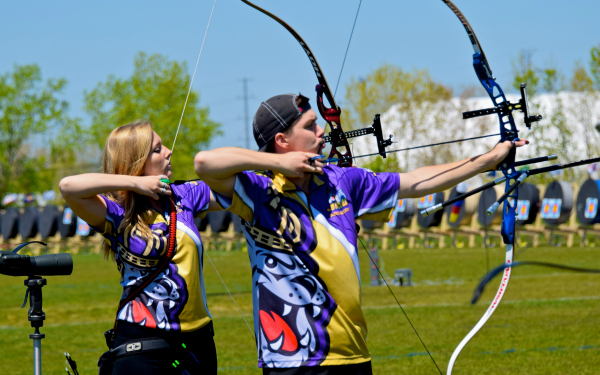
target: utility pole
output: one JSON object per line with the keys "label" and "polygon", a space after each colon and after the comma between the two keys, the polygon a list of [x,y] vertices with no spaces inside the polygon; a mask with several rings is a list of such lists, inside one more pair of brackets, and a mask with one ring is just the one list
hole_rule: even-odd
{"label": "utility pole", "polygon": [[248,78],[244,78],[242,79],[243,85],[243,89],[244,111],[244,119],[246,130],[246,148],[250,150],[250,138],[249,134],[250,128],[248,112],[248,95],[247,88]]}

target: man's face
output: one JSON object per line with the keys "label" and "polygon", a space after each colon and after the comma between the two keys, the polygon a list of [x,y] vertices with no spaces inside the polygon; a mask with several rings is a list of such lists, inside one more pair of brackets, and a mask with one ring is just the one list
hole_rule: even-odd
{"label": "man's face", "polygon": [[293,124],[289,132],[285,134],[286,139],[288,143],[288,151],[300,151],[318,153],[324,148],[323,137],[325,130],[316,123],[317,117],[314,111],[311,109],[302,114],[300,118]]}

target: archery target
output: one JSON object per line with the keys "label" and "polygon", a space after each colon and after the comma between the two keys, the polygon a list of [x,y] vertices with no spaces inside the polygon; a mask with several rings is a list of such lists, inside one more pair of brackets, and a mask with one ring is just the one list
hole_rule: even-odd
{"label": "archery target", "polygon": [[18,230],[21,237],[24,240],[35,237],[38,232],[38,221],[39,211],[38,207],[26,207],[22,213],[19,221]]}
{"label": "archery target", "polygon": [[[445,208],[446,218],[448,225],[452,228],[456,228],[462,225],[468,225],[470,222],[477,209],[478,198],[474,195],[473,195],[463,200],[459,201]],[[459,191],[455,186],[451,191],[448,199],[452,199],[466,192],[466,188],[464,191]]]}
{"label": "archery target", "polygon": [[550,226],[555,226],[567,222],[570,216],[573,206],[573,188],[569,183],[562,181],[554,181],[548,185],[542,203],[542,209],[541,216],[545,223]]}
{"label": "archery target", "polygon": [[598,198],[588,198],[586,199],[585,214],[584,213],[585,218],[592,219],[596,217],[598,211],[597,208],[598,202]]}
{"label": "archery target", "polygon": [[526,200],[518,200],[517,210],[516,219],[521,221],[525,220],[529,218],[530,208],[530,202]]}
{"label": "archery target", "polygon": [[7,208],[2,218],[2,224],[1,226],[3,239],[6,240],[12,239],[16,237],[18,233],[19,211],[16,207],[11,207]]}
{"label": "archery target", "polygon": [[58,228],[58,223],[60,215],[59,209],[56,206],[50,205],[43,208],[42,212],[38,215],[38,228],[40,235],[43,239],[54,236],[57,232]]}
{"label": "archery target", "polygon": [[76,234],[77,226],[77,217],[69,207],[65,206],[61,212],[59,217],[58,226],[58,230],[62,238],[68,238],[72,237]]}
{"label": "archery target", "polygon": [[212,233],[216,233],[223,232],[227,231],[231,222],[231,218],[232,214],[228,211],[215,211],[211,212],[208,212],[206,216],[208,220]]}
{"label": "archery target", "polygon": [[95,233],[94,232],[90,226],[82,219],[78,217],[77,216],[76,225],[76,234],[81,237],[87,237],[91,236]]}
{"label": "archery target", "polygon": [[417,202],[417,208],[420,209],[425,209],[430,207],[436,204],[436,194],[429,194],[429,195],[419,198]]}
{"label": "archery target", "polygon": [[503,202],[500,205],[493,213],[490,217],[486,214],[486,210],[500,198],[504,192],[504,187],[497,185],[493,187],[485,190],[480,194],[479,199],[477,211],[478,215],[477,219],[480,226],[484,228],[488,228],[489,226],[494,225],[500,224],[502,220]]}
{"label": "archery target", "polygon": [[242,220],[240,216],[235,214],[232,214],[232,218],[234,233],[239,234],[243,233],[242,227],[243,228]]}
{"label": "archery target", "polygon": [[390,220],[387,224],[391,229],[397,229],[405,227],[409,227],[414,216],[415,208],[415,200],[410,198],[398,200],[396,205],[392,213]]}
{"label": "archery target", "polygon": [[369,220],[361,220],[361,227],[366,231],[370,231],[374,229],[378,229],[383,227],[383,222],[379,221]]}
{"label": "archery target", "polygon": [[528,183],[522,183],[518,188],[517,215],[516,217],[518,226],[521,226],[534,223],[536,218],[539,213],[541,204],[539,190],[535,185]]}
{"label": "archery target", "polygon": [[425,229],[439,226],[441,222],[444,212],[444,210],[440,210],[424,218],[421,214],[421,210],[427,208],[444,201],[445,197],[443,192],[439,192],[422,197],[417,200],[417,204],[418,212],[417,221],[420,227]]}
{"label": "archery target", "polygon": [[195,225],[198,230],[198,231],[203,232],[206,230],[208,224],[208,220],[205,215],[205,217],[196,217],[194,220]]}
{"label": "archery target", "polygon": [[598,206],[600,195],[600,180],[595,180],[589,179],[581,186],[576,203],[576,213],[578,221],[583,225],[592,225],[600,222],[600,218]]}
{"label": "archery target", "polygon": [[562,205],[562,199],[558,198],[559,199],[552,199],[548,198],[544,199],[543,206],[542,214],[542,218],[547,219],[558,219],[560,216],[560,212]]}

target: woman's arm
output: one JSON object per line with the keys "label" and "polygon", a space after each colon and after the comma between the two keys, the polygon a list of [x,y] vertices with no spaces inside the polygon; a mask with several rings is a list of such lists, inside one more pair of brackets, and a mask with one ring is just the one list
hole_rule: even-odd
{"label": "woman's arm", "polygon": [[[164,185],[160,180],[161,176],[138,176],[120,175],[96,173],[76,175],[63,178],[59,183],[59,187],[66,202],[75,214],[90,225],[96,227],[103,227],[106,215],[106,204],[103,199],[97,195],[113,191],[130,190],[140,194],[148,196],[154,199],[158,199]],[[168,185],[165,189],[164,195],[172,195]]]}
{"label": "woman's arm", "polygon": [[309,164],[310,159],[318,155],[307,152],[290,152],[282,154],[267,153],[232,147],[225,147],[207,151],[198,152],[194,160],[195,170],[199,177],[216,192],[228,198],[232,198],[237,173],[248,170],[270,170],[281,173],[288,177],[303,177],[306,172],[322,173],[322,165],[318,160]]}
{"label": "woman's arm", "polygon": [[[418,198],[436,192],[450,188],[465,180],[485,171],[496,169],[496,166],[505,159],[513,146],[511,142],[506,141],[498,144],[488,153],[459,161],[441,165],[422,167],[410,172],[400,174],[400,191],[399,198]],[[514,143],[517,148],[529,143],[525,140],[520,140]]]}

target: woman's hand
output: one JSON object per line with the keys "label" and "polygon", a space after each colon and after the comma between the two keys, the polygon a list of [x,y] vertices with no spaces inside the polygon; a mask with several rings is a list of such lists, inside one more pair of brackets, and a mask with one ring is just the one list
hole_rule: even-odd
{"label": "woman's hand", "polygon": [[283,174],[284,176],[294,178],[300,178],[304,177],[306,173],[314,173],[323,174],[323,169],[324,164],[320,161],[323,157],[322,155],[306,152],[289,152],[282,154],[273,154],[278,156],[278,166],[277,171]]}
{"label": "woman's hand", "polygon": [[167,178],[166,176],[162,175],[156,176],[136,176],[136,187],[134,190],[136,193],[150,197],[155,200],[159,199],[161,195],[165,195],[170,196],[172,193],[170,187],[167,183],[162,182],[159,180]]}

